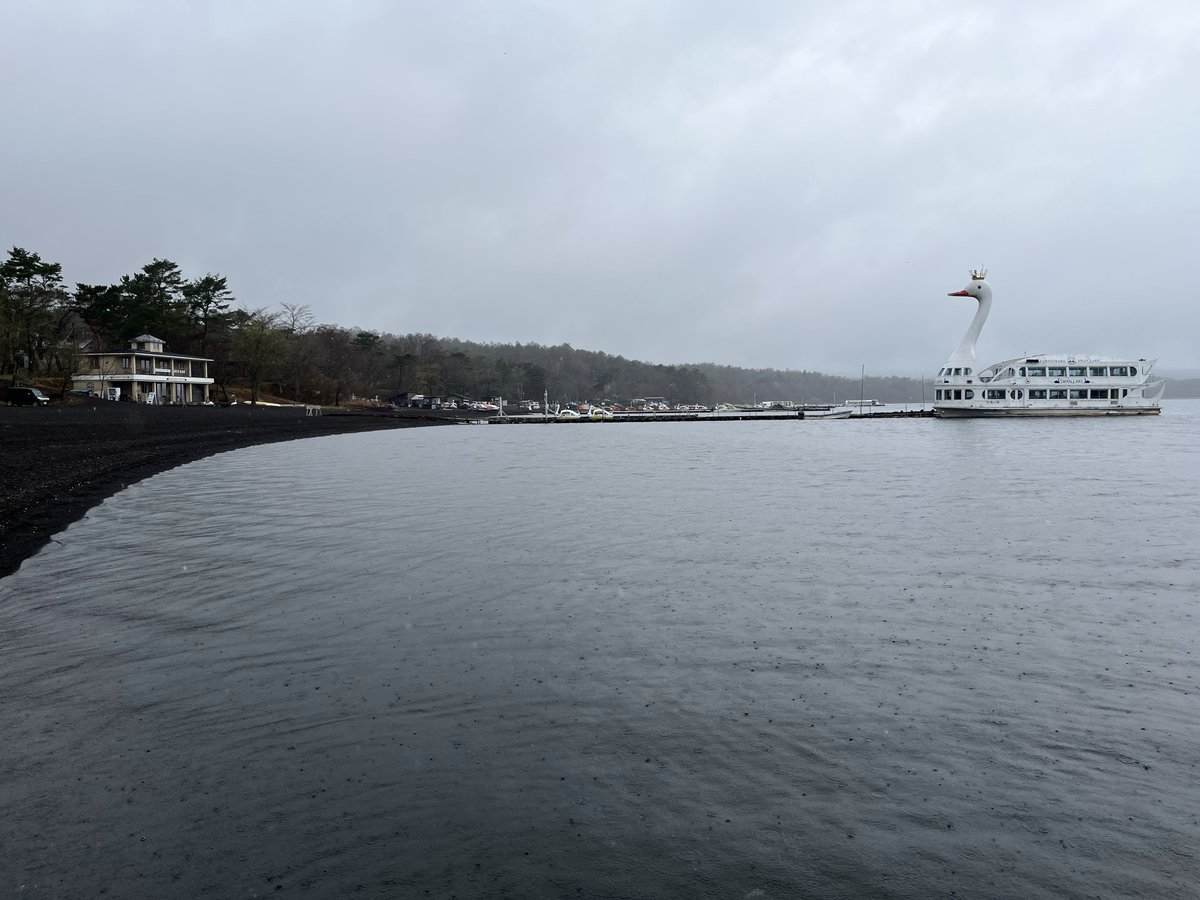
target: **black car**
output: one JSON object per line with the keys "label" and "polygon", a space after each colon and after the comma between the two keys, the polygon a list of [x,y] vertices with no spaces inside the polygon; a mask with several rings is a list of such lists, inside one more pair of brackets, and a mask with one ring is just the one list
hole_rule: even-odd
{"label": "black car", "polygon": [[49,404],[49,398],[41,390],[35,387],[8,387],[6,398],[8,405],[21,406],[44,406]]}

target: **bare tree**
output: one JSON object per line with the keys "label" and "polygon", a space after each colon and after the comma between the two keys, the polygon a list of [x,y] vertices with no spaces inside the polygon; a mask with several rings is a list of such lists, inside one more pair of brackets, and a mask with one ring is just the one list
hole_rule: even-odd
{"label": "bare tree", "polygon": [[292,335],[303,335],[312,330],[315,319],[310,307],[305,304],[281,303],[280,306],[282,311],[279,315],[279,324],[282,329]]}
{"label": "bare tree", "polygon": [[267,379],[282,356],[285,348],[286,340],[284,333],[278,328],[278,314],[268,314],[263,308],[249,313],[234,335],[235,348],[245,367],[251,388],[251,404],[257,404],[262,383]]}

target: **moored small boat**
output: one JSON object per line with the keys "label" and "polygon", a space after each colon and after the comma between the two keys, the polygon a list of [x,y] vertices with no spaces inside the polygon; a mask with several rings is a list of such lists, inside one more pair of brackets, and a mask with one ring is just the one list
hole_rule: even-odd
{"label": "moored small boat", "polygon": [[811,406],[807,405],[802,408],[803,418],[808,419],[848,419],[854,415],[854,410],[847,406]]}

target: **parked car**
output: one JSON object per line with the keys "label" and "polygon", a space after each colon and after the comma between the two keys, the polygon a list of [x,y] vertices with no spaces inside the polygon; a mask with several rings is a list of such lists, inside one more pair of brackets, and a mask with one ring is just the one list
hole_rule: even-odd
{"label": "parked car", "polygon": [[7,405],[22,406],[44,406],[49,404],[49,398],[41,390],[35,387],[8,387],[6,397]]}

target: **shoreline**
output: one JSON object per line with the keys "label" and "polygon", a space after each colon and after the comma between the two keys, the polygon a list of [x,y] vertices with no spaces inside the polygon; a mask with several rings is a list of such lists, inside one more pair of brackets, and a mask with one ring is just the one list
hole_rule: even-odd
{"label": "shoreline", "polygon": [[95,400],[83,404],[45,407],[0,407],[0,579],[11,574],[61,532],[107,498],[148,477],[221,452],[294,439],[397,428],[453,424],[453,420],[398,414],[391,411],[340,411],[307,417],[303,408],[242,405],[234,407],[159,407]]}

